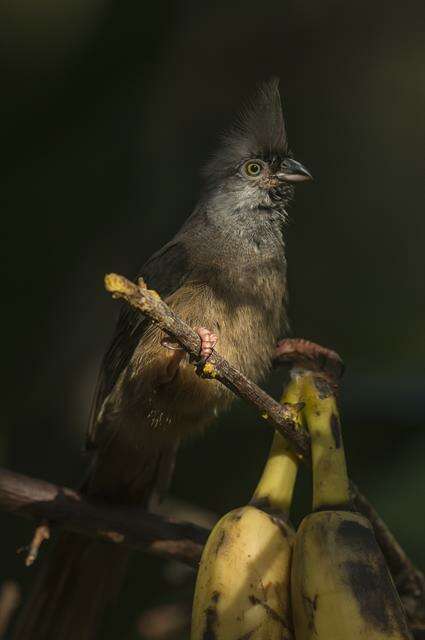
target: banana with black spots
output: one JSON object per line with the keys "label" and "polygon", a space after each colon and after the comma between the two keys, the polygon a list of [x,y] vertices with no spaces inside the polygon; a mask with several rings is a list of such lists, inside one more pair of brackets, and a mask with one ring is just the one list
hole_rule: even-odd
{"label": "banana with black spots", "polygon": [[[294,532],[288,520],[289,512],[298,466],[298,460],[282,437],[276,432],[271,450],[260,481],[250,504],[234,510],[227,514],[217,523],[209,537],[203,553],[198,573],[193,606],[191,640],[294,640],[290,607],[290,566]],[[299,400],[299,380],[292,380],[288,386],[280,402],[297,404]],[[295,413],[297,421],[301,419],[298,409]]]}
{"label": "banana with black spots", "polygon": [[291,587],[294,628],[297,640],[409,640],[410,636],[401,603],[370,523],[365,517],[354,511],[350,500],[348,479],[338,411],[333,393],[311,373],[306,372],[299,377],[303,382],[304,417],[311,436],[313,476],[313,513],[303,519],[296,535],[292,564]]}

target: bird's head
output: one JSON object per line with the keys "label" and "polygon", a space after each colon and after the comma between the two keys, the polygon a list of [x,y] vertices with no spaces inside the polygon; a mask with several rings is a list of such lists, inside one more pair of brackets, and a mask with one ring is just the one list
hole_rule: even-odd
{"label": "bird's head", "polygon": [[235,198],[237,208],[259,209],[265,211],[270,210],[284,212],[293,195],[294,183],[313,179],[310,173],[300,162],[295,160],[289,150],[279,90],[279,81],[274,78],[261,86],[253,98],[245,107],[230,130],[223,136],[222,145],[207,165],[204,171],[208,184],[214,188],[232,194]]}

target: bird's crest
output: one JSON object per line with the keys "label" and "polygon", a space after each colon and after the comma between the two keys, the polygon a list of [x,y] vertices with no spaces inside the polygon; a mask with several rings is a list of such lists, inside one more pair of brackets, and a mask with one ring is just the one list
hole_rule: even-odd
{"label": "bird's crest", "polygon": [[233,125],[222,137],[222,144],[215,155],[207,165],[204,172],[207,177],[213,177],[222,176],[232,171],[239,164],[246,159],[270,155],[286,155],[288,151],[288,146],[279,87],[279,81],[276,77],[260,85],[256,93],[244,107]]}

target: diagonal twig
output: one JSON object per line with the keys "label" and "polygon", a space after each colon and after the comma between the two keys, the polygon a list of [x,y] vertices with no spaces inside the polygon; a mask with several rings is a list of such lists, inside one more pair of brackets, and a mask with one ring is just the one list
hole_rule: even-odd
{"label": "diagonal twig", "polygon": [[[282,405],[267,394],[257,385],[246,377],[214,350],[207,363],[198,368],[200,374],[204,377],[218,380],[237,395],[256,408],[269,423],[291,442],[296,452],[303,457],[309,456],[309,439],[307,434],[297,430],[294,418],[294,411],[298,410],[290,405]],[[105,287],[116,298],[121,298],[157,323],[160,328],[170,336],[176,339],[196,363],[199,357],[200,345],[200,338],[194,330],[177,316],[155,291],[147,289],[143,280],[139,279],[139,286],[120,275],[110,274],[105,277]]]}

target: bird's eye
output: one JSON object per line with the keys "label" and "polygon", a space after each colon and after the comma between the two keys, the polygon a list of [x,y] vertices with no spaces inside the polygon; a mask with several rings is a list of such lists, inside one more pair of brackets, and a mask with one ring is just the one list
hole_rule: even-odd
{"label": "bird's eye", "polygon": [[244,168],[246,174],[250,177],[255,177],[259,176],[262,172],[264,167],[263,166],[261,162],[257,161],[249,161],[245,163]]}

